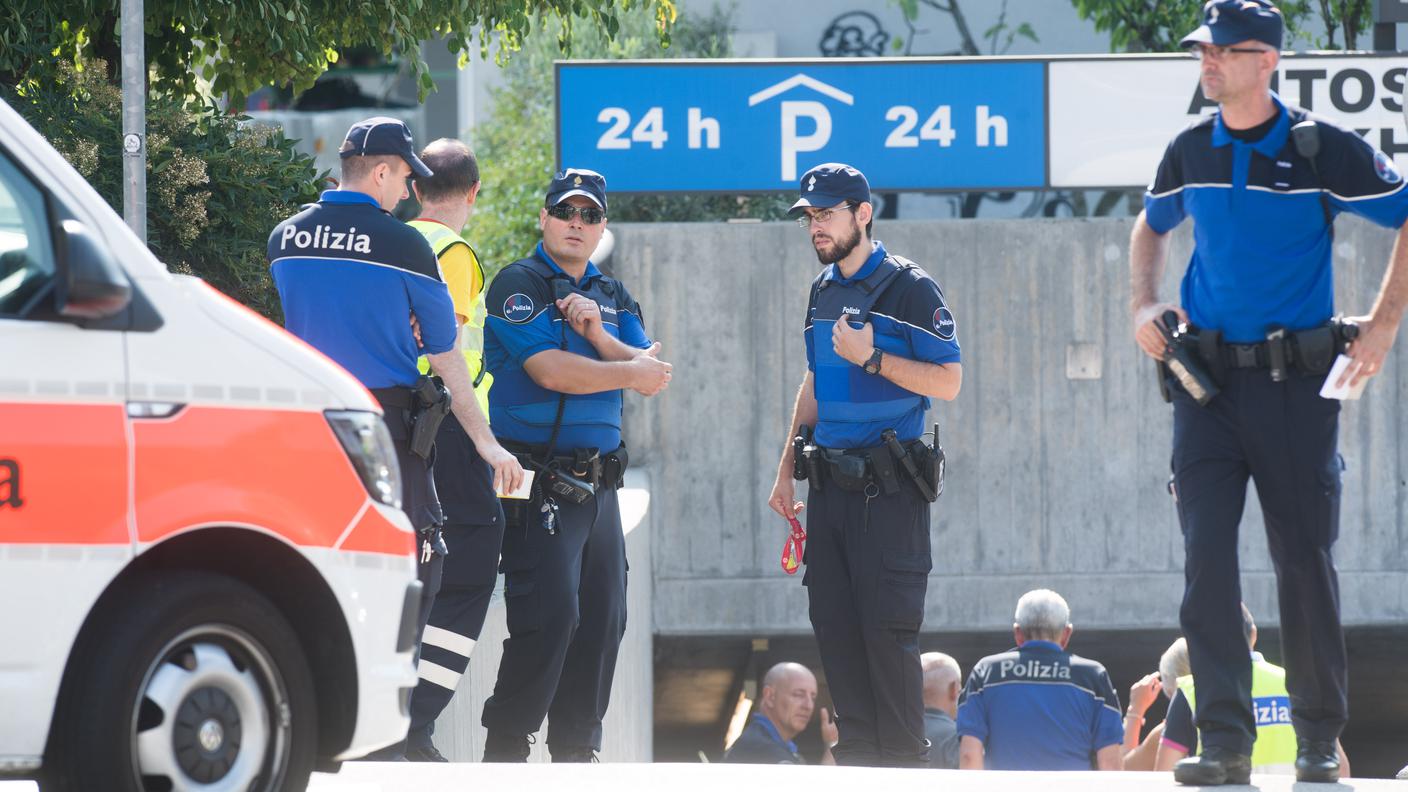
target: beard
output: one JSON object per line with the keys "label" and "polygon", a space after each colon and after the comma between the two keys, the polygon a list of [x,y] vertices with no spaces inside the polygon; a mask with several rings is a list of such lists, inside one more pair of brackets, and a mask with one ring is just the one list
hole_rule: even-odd
{"label": "beard", "polygon": [[860,244],[860,231],[858,223],[852,215],[851,228],[846,236],[832,239],[833,243],[829,251],[824,251],[818,248],[815,249],[819,262],[824,265],[834,264],[849,255]]}

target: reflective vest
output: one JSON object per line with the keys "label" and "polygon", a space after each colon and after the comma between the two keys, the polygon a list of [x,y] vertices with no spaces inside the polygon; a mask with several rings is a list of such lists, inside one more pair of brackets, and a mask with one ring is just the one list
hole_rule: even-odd
{"label": "reflective vest", "polygon": [[[1252,702],[1256,725],[1256,735],[1251,757],[1252,772],[1271,774],[1293,774],[1297,750],[1296,736],[1292,725],[1289,696],[1285,683],[1285,670],[1264,660],[1260,654],[1254,654],[1252,665]],[[1195,714],[1194,677],[1190,675],[1178,678],[1177,685],[1187,699],[1190,708]]]}
{"label": "reflective vest", "polygon": [[[473,296],[462,338],[463,351],[474,385],[475,395],[487,420],[489,412],[488,394],[493,382],[493,376],[484,368],[483,349],[483,329],[486,315],[485,296],[487,281],[483,267],[475,251],[464,239],[442,223],[424,220],[414,220],[407,223],[424,235],[438,258],[454,244],[465,244],[478,277],[479,289]],[[419,365],[421,373],[429,373],[428,360],[421,358]]]}

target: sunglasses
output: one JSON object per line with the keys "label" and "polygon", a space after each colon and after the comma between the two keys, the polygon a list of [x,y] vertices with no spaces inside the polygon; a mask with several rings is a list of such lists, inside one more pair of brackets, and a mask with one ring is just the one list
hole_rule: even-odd
{"label": "sunglasses", "polygon": [[601,223],[606,217],[605,211],[597,207],[581,207],[565,204],[558,204],[547,208],[547,213],[552,217],[565,222],[569,222],[576,216],[580,215],[582,222],[587,225],[595,225]]}

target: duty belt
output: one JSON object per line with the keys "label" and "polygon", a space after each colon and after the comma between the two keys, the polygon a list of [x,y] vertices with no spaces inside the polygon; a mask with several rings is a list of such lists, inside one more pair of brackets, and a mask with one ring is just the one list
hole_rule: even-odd
{"label": "duty belt", "polygon": [[[882,492],[892,496],[900,491],[901,474],[905,474],[928,500],[933,500],[925,489],[927,485],[916,472],[910,472],[889,446],[885,445],[865,448],[839,449],[812,446],[806,461],[809,467],[817,471],[821,486],[834,485],[845,491],[863,492],[869,497],[876,497]],[[920,456],[930,450],[920,439],[906,443],[899,444],[905,455]]]}
{"label": "duty belt", "polygon": [[572,455],[543,455],[541,446],[505,440],[501,444],[513,454],[525,468],[536,469],[542,467],[560,470],[589,483],[596,488],[607,486],[618,489],[621,485],[628,462],[628,456],[624,445],[602,457],[596,448],[576,449]]}

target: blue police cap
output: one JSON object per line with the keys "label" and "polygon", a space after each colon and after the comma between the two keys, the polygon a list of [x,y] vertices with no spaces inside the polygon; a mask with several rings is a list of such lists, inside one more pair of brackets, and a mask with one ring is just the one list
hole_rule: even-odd
{"label": "blue police cap", "polygon": [[1203,7],[1203,24],[1181,40],[1180,45],[1187,48],[1197,44],[1209,44],[1217,46],[1227,46],[1249,40],[1259,41],[1279,50],[1282,44],[1283,30],[1283,19],[1280,10],[1267,0],[1210,0]]}
{"label": "blue police cap", "polygon": [[800,199],[789,209],[789,215],[796,216],[806,207],[829,208],[846,201],[871,202],[871,195],[867,178],[858,170],[842,163],[826,163],[814,167],[806,172],[800,180]]}
{"label": "blue police cap", "polygon": [[546,192],[545,206],[551,207],[574,195],[587,197],[603,210],[607,209],[606,188],[606,181],[603,175],[595,171],[586,169],[568,168],[555,174]]}
{"label": "blue police cap", "polygon": [[419,159],[414,150],[411,131],[402,120],[389,117],[373,117],[354,124],[349,130],[340,148],[340,158],[368,155],[396,155],[406,161],[415,175],[423,178],[432,176],[433,172]]}

